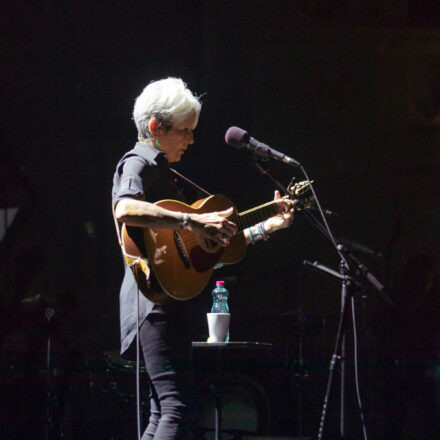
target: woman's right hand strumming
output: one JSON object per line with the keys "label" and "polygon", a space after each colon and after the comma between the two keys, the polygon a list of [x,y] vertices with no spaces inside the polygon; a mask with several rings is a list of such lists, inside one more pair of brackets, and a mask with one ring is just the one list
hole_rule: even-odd
{"label": "woman's right hand strumming", "polygon": [[231,237],[237,232],[237,226],[227,218],[233,213],[233,208],[230,208],[224,211],[199,214],[190,214],[190,230],[198,233],[212,240],[222,246],[227,246]]}

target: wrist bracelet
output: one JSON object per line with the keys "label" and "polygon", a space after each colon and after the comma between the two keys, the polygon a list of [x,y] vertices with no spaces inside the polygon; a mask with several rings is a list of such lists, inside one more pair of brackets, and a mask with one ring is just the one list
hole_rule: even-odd
{"label": "wrist bracelet", "polygon": [[182,213],[182,216],[180,222],[180,229],[188,229],[190,220],[189,214],[187,213]]}
{"label": "wrist bracelet", "polygon": [[252,228],[250,227],[249,226],[248,231],[250,242],[250,243],[255,244],[255,240],[252,233]]}
{"label": "wrist bracelet", "polygon": [[259,233],[263,239],[265,241],[269,241],[267,240],[271,237],[270,236],[266,231],[265,227],[265,223],[263,222],[258,225],[259,229]]}

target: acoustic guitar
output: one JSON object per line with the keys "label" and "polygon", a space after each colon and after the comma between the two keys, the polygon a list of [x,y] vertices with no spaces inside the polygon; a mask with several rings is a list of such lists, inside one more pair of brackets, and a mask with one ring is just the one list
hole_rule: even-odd
{"label": "acoustic guitar", "polygon": [[[136,278],[140,291],[150,300],[157,303],[163,302],[167,295],[177,300],[188,300],[199,294],[207,284],[216,264],[231,264],[239,262],[245,256],[246,246],[245,238],[242,231],[277,214],[279,209],[275,201],[269,202],[239,214],[231,200],[221,195],[213,195],[189,205],[175,200],[164,200],[154,203],[163,208],[177,212],[201,214],[216,211],[222,211],[233,207],[233,213],[228,218],[237,225],[238,231],[231,239],[228,247],[222,247],[210,239],[198,233],[187,230],[157,229],[147,227],[143,228],[144,246],[148,255],[144,255],[124,224],[122,228],[122,236],[123,248],[127,264],[133,266],[137,261]],[[292,187],[291,193],[294,198],[300,200],[302,208],[308,208],[313,201],[309,194],[310,190],[308,182],[299,182]],[[150,281],[150,265],[160,286],[155,288]]]}

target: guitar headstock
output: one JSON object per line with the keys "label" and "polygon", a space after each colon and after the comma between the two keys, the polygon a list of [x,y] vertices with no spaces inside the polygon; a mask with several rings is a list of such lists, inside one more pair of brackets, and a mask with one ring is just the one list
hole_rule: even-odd
{"label": "guitar headstock", "polygon": [[312,192],[310,187],[310,183],[315,181],[312,180],[311,182],[307,181],[301,181],[293,184],[289,184],[288,191],[291,197],[300,201],[301,202],[296,208],[295,210],[308,209],[314,204],[315,200]]}

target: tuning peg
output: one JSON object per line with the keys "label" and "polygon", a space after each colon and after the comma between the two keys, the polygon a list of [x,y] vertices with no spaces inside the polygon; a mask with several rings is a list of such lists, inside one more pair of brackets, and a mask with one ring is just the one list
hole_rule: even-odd
{"label": "tuning peg", "polygon": [[292,177],[292,178],[289,183],[287,187],[287,190],[288,194],[293,195],[295,195],[295,186],[294,182],[296,179],[296,177]]}

